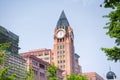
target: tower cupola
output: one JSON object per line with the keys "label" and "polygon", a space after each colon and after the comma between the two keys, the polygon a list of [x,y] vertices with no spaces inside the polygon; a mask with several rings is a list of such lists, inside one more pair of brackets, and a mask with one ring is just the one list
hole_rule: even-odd
{"label": "tower cupola", "polygon": [[108,80],[112,80],[116,79],[116,77],[115,73],[111,71],[111,67],[110,70],[106,75],[106,77]]}

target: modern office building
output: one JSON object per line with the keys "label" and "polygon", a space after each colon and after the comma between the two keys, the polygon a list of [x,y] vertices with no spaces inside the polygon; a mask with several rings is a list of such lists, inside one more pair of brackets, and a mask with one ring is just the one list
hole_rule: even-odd
{"label": "modern office building", "polygon": [[[51,66],[50,65],[48,62],[44,61],[41,59],[36,57],[36,56],[29,54],[21,54],[26,61],[27,65],[27,69],[28,71],[30,66],[31,66],[33,71],[34,71],[35,76],[36,80],[48,80],[46,76],[49,74],[47,70],[46,71],[47,66]],[[62,73],[63,71],[60,69],[58,69],[57,72],[57,74],[56,74],[59,80],[63,80]]]}
{"label": "modern office building", "polygon": [[6,54],[4,67],[11,66],[14,68],[10,68],[8,76],[9,75],[13,74],[11,73],[16,73],[18,78],[18,80],[20,80],[24,77],[26,69],[26,66],[25,61],[18,53],[19,48],[18,45],[19,41],[19,37],[15,34],[1,26],[0,27],[0,43],[2,43],[9,42],[10,44],[10,45],[6,50]]}

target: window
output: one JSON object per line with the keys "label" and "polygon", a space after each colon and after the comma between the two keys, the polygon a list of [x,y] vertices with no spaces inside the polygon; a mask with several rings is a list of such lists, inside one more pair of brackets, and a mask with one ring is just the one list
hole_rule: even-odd
{"label": "window", "polygon": [[58,62],[59,64],[59,59]]}
{"label": "window", "polygon": [[57,46],[57,49],[59,49],[59,46]]}
{"label": "window", "polygon": [[45,76],[45,74],[41,72],[40,73],[40,77],[44,78]]}
{"label": "window", "polygon": [[49,57],[45,57],[47,58],[44,58],[44,60],[49,60]]}
{"label": "window", "polygon": [[62,58],[62,56],[59,57]]}
{"label": "window", "polygon": [[63,45],[59,45],[58,44],[57,49],[64,49],[65,46]]}
{"label": "window", "polygon": [[45,56],[50,55],[48,53],[44,53]]}
{"label": "window", "polygon": [[57,53],[59,54],[59,50]]}
{"label": "window", "polygon": [[60,49],[62,49],[62,45],[60,45]]}
{"label": "window", "polygon": [[63,50],[65,46],[63,44]]}
{"label": "window", "polygon": [[37,75],[37,71],[32,69],[35,75]]}
{"label": "window", "polygon": [[60,51],[60,54],[62,54],[62,51]]}
{"label": "window", "polygon": [[54,53],[51,54],[54,55]]}
{"label": "window", "polygon": [[63,63],[65,63],[65,60],[63,60]]}
{"label": "window", "polygon": [[62,68],[62,65],[60,65],[59,68]]}
{"label": "window", "polygon": [[32,64],[36,66],[37,66],[37,62],[33,61],[32,60]]}
{"label": "window", "polygon": [[63,65],[63,68],[65,68],[65,65]]}
{"label": "window", "polygon": [[45,65],[41,64],[39,64],[39,66],[40,68],[45,69]]}
{"label": "window", "polygon": [[43,56],[43,54],[39,54],[38,56]]}

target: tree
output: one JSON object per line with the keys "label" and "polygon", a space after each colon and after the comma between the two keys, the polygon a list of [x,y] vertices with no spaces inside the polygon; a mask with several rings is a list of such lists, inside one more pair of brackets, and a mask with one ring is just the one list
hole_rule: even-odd
{"label": "tree", "polygon": [[8,66],[10,67],[6,67],[2,69],[0,69],[0,80],[16,80],[17,76],[15,73],[10,76],[8,76],[8,70],[12,67]]}
{"label": "tree", "polygon": [[7,47],[11,44],[9,43],[1,43],[0,46],[0,65],[3,66],[4,64],[5,55],[8,53],[5,52],[6,48],[9,48]]}
{"label": "tree", "polygon": [[67,75],[67,80],[86,80],[88,79],[84,76],[79,74],[80,75],[76,75],[72,73],[72,75],[71,73],[68,77]]}
{"label": "tree", "polygon": [[47,70],[49,73],[47,76],[48,79],[51,80],[58,80],[58,78],[56,74],[57,74],[57,68],[53,63],[52,65],[47,67]]}
{"label": "tree", "polygon": [[[0,80],[14,80],[18,79],[18,76],[15,74],[18,73],[17,71],[9,76],[8,77],[9,69],[13,68],[20,69],[16,67],[15,66],[11,66],[5,67],[4,64],[6,55],[10,53],[6,51],[8,49],[6,48],[10,48],[9,47],[11,43],[12,42],[3,42],[5,43],[0,42]],[[26,72],[26,75],[24,79],[22,80],[35,80],[34,77],[34,71],[33,73],[32,68],[30,68],[29,71]],[[4,31],[0,30],[0,34],[4,33],[2,32]],[[1,41],[2,41],[1,38],[2,39],[0,35],[0,40]]]}
{"label": "tree", "polygon": [[10,66],[6,67],[3,68],[4,64],[4,61],[6,53],[5,51],[6,49],[10,44],[11,43],[1,43],[0,46],[0,80],[16,80],[17,75],[15,74],[10,75],[12,76],[8,76],[8,71],[11,67]]}
{"label": "tree", "polygon": [[31,66],[30,66],[29,70],[26,72],[26,76],[22,79],[25,80],[36,80],[34,76],[34,73]]}
{"label": "tree", "polygon": [[108,57],[108,60],[116,61],[114,62],[120,61],[120,46],[119,48],[120,44],[120,0],[104,0],[104,4],[103,2],[104,8],[111,8],[112,10],[109,14],[104,16],[104,17],[109,19],[109,22],[107,22],[105,27],[103,28],[108,30],[108,32],[105,33],[110,36],[110,37],[115,39],[115,46],[112,48],[102,48],[102,51],[104,51]]}

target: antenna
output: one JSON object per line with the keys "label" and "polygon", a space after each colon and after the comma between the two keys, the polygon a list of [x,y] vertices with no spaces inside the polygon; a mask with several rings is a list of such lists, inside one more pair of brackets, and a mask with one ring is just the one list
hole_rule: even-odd
{"label": "antenna", "polygon": [[109,71],[111,71],[111,66],[109,66]]}

